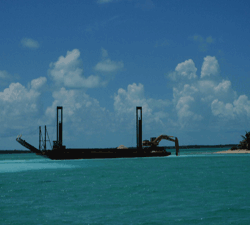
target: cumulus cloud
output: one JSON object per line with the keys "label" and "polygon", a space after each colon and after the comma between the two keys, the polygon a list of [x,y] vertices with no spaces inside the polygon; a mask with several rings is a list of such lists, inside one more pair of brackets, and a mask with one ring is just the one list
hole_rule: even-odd
{"label": "cumulus cloud", "polygon": [[236,96],[237,95],[235,91],[233,91],[231,84],[232,83],[228,80],[217,81],[211,80],[199,80],[198,82],[193,85],[196,85],[199,90],[199,92],[202,94],[199,96],[203,97],[201,98],[203,101],[207,101],[209,102],[217,96],[226,101],[230,99],[234,99]]}
{"label": "cumulus cloud", "polygon": [[123,68],[123,62],[116,62],[110,60],[110,59],[106,59],[100,62],[95,66],[95,70],[101,72],[115,72],[120,69]]}
{"label": "cumulus cloud", "polygon": [[238,99],[233,102],[234,108],[234,112],[238,115],[244,115],[248,117],[249,119],[250,115],[250,101],[246,95],[240,95]]}
{"label": "cumulus cloud", "polygon": [[202,65],[201,72],[201,78],[203,78],[207,76],[216,75],[218,74],[219,70],[219,66],[218,62],[216,58],[211,56],[206,56],[204,59],[204,61]]}
{"label": "cumulus cloud", "polygon": [[27,90],[24,86],[19,83],[11,83],[9,87],[9,88],[4,89],[4,91],[2,92],[0,92],[0,97],[1,101],[7,103],[11,103],[21,101],[24,99],[29,100],[27,99],[32,99],[36,98],[39,94],[39,93],[34,91],[33,89],[29,90]]}
{"label": "cumulus cloud", "polygon": [[169,76],[172,80],[187,79],[192,79],[197,78],[196,72],[197,70],[194,63],[192,59],[190,59],[185,61],[181,63],[180,63],[176,66],[175,71],[169,74]]}
{"label": "cumulus cloud", "polygon": [[54,81],[55,81],[57,85],[64,85],[65,87],[74,88],[93,88],[102,85],[102,84],[99,77],[97,76],[92,75],[86,78],[83,75],[83,70],[81,66],[80,53],[79,49],[75,49],[71,51],[67,51],[67,53],[65,57],[64,56],[60,56],[57,62],[53,63],[50,64],[50,68],[49,73]]}
{"label": "cumulus cloud", "polygon": [[68,128],[64,130],[68,133],[68,136],[71,136],[70,132],[72,132],[76,135],[77,133],[82,132],[89,134],[97,133],[103,129],[112,129],[112,117],[110,114],[110,112],[103,107],[101,107],[98,100],[89,96],[81,90],[68,90],[63,87],[59,91],[54,91],[52,95],[54,100],[51,106],[47,108],[45,113],[46,117],[51,119],[50,123],[55,120],[56,113],[56,107],[62,105],[64,112],[64,120],[66,128]]}
{"label": "cumulus cloud", "polygon": [[217,99],[214,100],[211,105],[212,112],[214,115],[227,120],[236,118],[239,119],[240,119],[240,117],[250,118],[250,101],[249,101],[247,96],[246,95],[242,95],[237,98],[239,99],[234,100],[233,103],[225,103],[222,101],[220,101]]}
{"label": "cumulus cloud", "polygon": [[124,67],[124,65],[122,61],[112,61],[109,57],[108,59],[108,54],[107,50],[106,50],[102,48],[102,60],[96,64],[95,68],[94,69],[99,72],[110,73],[116,72],[120,70]]}
{"label": "cumulus cloud", "polygon": [[[242,95],[238,97],[236,92],[232,89],[232,85],[229,80],[221,79],[219,76],[219,64],[216,58],[211,56],[206,56],[202,65],[200,79],[192,79],[191,82],[186,82],[190,79],[180,79],[180,77],[195,77],[190,75],[190,69],[184,65],[188,64],[188,60],[183,63],[178,64],[174,73],[175,77],[171,74],[170,78],[179,82],[174,84],[173,91],[173,100],[172,100],[178,119],[179,126],[183,128],[192,127],[200,128],[204,126],[208,127],[216,121],[217,125],[222,121],[245,121],[250,117],[250,102],[246,96]],[[193,69],[191,71],[197,71]],[[179,68],[179,73],[177,72]]]}
{"label": "cumulus cloud", "polygon": [[176,105],[176,111],[177,109],[178,116],[181,126],[182,127],[186,126],[187,122],[190,122],[190,120],[195,121],[200,121],[202,118],[202,116],[192,111],[191,112],[192,104],[196,103],[195,102],[195,100],[193,97],[189,96],[183,96],[178,99],[178,101]]}
{"label": "cumulus cloud", "polygon": [[199,121],[203,118],[201,114],[203,113],[199,110],[197,110],[199,103],[198,97],[199,95],[199,89],[196,85],[192,85],[186,84],[182,87],[174,87],[173,90],[173,102],[175,110],[176,110],[179,124],[180,127],[185,127],[191,124],[195,121]]}
{"label": "cumulus cloud", "polygon": [[130,113],[135,111],[135,107],[138,106],[143,106],[145,113],[149,113],[152,111],[151,110],[145,100],[146,100],[144,97],[144,86],[141,84],[136,85],[138,84],[132,83],[134,84],[128,85],[127,90],[120,88],[114,98],[114,108],[118,113],[122,113],[122,114],[126,113]]}
{"label": "cumulus cloud", "polygon": [[47,82],[47,78],[45,77],[42,77],[35,79],[31,81],[31,89],[34,90],[40,90],[43,86],[44,88],[45,83]]}
{"label": "cumulus cloud", "polygon": [[120,88],[117,93],[114,97],[114,109],[117,116],[123,120],[125,117],[128,121],[129,125],[134,119],[135,112],[136,106],[142,106],[143,112],[143,118],[145,118],[145,124],[150,124],[155,123],[163,124],[162,119],[168,115],[165,109],[171,104],[169,100],[146,98],[144,94],[144,85],[134,83],[127,86],[127,90]]}
{"label": "cumulus cloud", "polygon": [[234,118],[233,105],[231,103],[227,103],[225,104],[224,102],[220,101],[217,99],[215,99],[211,104],[211,108],[213,115],[218,116],[222,118],[228,119],[232,119]]}
{"label": "cumulus cloud", "polygon": [[36,49],[39,48],[40,45],[39,44],[37,41],[30,38],[23,38],[21,41],[22,46],[26,48],[32,49]]}
{"label": "cumulus cloud", "polygon": [[31,87],[27,88],[21,84],[17,82],[18,83],[11,83],[8,88],[4,89],[0,94],[0,103],[1,109],[0,116],[1,126],[0,133],[4,136],[11,136],[19,134],[21,132],[30,132],[31,127],[38,123],[37,115],[41,113],[39,113],[40,106],[38,104],[39,98],[42,92],[38,90],[46,83],[46,77],[41,77],[31,81]]}

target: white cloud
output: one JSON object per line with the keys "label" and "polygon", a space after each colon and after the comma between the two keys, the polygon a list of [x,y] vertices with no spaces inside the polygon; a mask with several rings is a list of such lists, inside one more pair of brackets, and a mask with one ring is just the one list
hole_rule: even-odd
{"label": "white cloud", "polygon": [[212,102],[211,107],[211,108],[213,115],[221,117],[226,119],[230,119],[234,118],[233,105],[230,103],[226,103],[226,104],[221,101],[220,101],[217,99],[216,99]]}
{"label": "white cloud", "polygon": [[116,72],[120,70],[124,67],[124,65],[122,61],[117,62],[112,60],[108,58],[108,54],[107,50],[106,50],[102,48],[102,60],[95,66],[95,70],[99,72],[104,72],[109,73]]}
{"label": "white cloud", "polygon": [[184,96],[189,96],[194,95],[199,91],[195,86],[187,84],[184,84],[183,88],[182,90],[175,87],[173,88],[173,92],[174,100]]}
{"label": "white cloud", "polygon": [[177,80],[185,78],[186,79],[192,79],[197,78],[197,77],[196,73],[197,69],[192,59],[190,59],[185,61],[181,63],[180,63],[176,66],[175,71],[169,74],[169,77],[173,80]]}
{"label": "white cloud", "polygon": [[219,66],[218,62],[216,58],[211,56],[206,56],[204,59],[204,60],[201,70],[201,78],[203,78],[207,76],[216,75],[219,73]]}
{"label": "white cloud", "polygon": [[59,90],[53,92],[53,96],[54,100],[51,106],[47,108],[45,113],[46,117],[51,119],[50,123],[55,120],[56,113],[56,107],[62,105],[64,113],[63,112],[65,125],[66,127],[65,132],[67,132],[67,136],[72,136],[71,131],[73,134],[73,136],[79,134],[79,132],[82,132],[90,134],[92,133],[96,133],[102,130],[112,129],[112,118],[110,115],[109,111],[104,108],[100,106],[99,101],[91,97],[85,93],[81,90],[66,90],[64,87]]}
{"label": "white cloud", "polygon": [[178,87],[174,87],[173,90],[173,102],[175,109],[176,110],[179,124],[179,126],[183,128],[184,127],[189,125],[187,124],[191,124],[195,121],[199,121],[203,118],[201,114],[202,114],[201,110],[198,110],[197,107],[200,101],[199,97],[200,93],[199,94],[199,89],[196,84],[191,85],[189,84],[185,84],[182,88]]}
{"label": "white cloud", "polygon": [[203,101],[211,102],[213,100],[217,98],[224,101],[228,101],[236,98],[237,95],[235,91],[232,90],[231,82],[228,80],[222,80],[221,82],[213,80],[199,80],[197,84],[196,84],[201,94],[200,96],[201,96]]}
{"label": "white cloud", "polygon": [[198,80],[198,85],[199,91],[205,95],[213,93],[214,89],[215,89],[216,85],[215,81],[211,80],[200,80],[199,82]]}
{"label": "white cloud", "polygon": [[118,62],[112,61],[109,59],[105,59],[100,62],[95,66],[95,70],[101,72],[115,72],[123,68],[123,62]]}
{"label": "white cloud", "polygon": [[57,62],[53,63],[50,64],[50,68],[49,73],[55,82],[59,85],[64,85],[65,87],[76,88],[93,88],[102,85],[102,84],[99,77],[97,76],[92,75],[86,78],[83,75],[83,70],[81,67],[80,52],[78,49],[75,49],[71,51],[67,51],[67,53],[65,57],[64,56],[60,56]]}
{"label": "white cloud", "polygon": [[11,103],[21,101],[24,99],[27,99],[25,100],[36,98],[39,93],[34,91],[33,89],[29,90],[28,90],[23,86],[19,83],[11,83],[8,89],[7,87],[3,92],[0,92],[0,100],[1,98],[2,102]]}
{"label": "white cloud", "polygon": [[44,86],[47,81],[47,78],[45,77],[41,77],[36,79],[35,79],[31,81],[31,89],[35,90],[39,90],[40,89]]}
{"label": "white cloud", "polygon": [[[201,79],[186,80],[175,77],[178,82],[173,86],[173,103],[178,119],[179,126],[183,128],[193,126],[191,127],[210,126],[211,121],[217,121],[217,124],[220,124],[220,119],[231,121],[239,120],[242,117],[247,118],[250,114],[250,101],[244,96],[237,97],[237,93],[232,88],[231,81],[222,79],[211,75],[219,75],[219,63],[215,57],[208,56],[204,58],[201,73]],[[190,73],[189,67],[179,66],[180,70],[182,74],[186,75]]]}
{"label": "white cloud", "polygon": [[237,113],[239,115],[244,115],[248,117],[249,119],[250,115],[250,101],[249,101],[247,96],[245,95],[240,95],[238,99],[233,102],[235,108],[234,109],[235,113]]}
{"label": "white cloud", "polygon": [[[11,83],[8,88],[4,89],[4,91],[0,93],[0,105],[1,109],[0,114],[0,120],[1,124],[0,133],[5,136],[10,136],[17,135],[21,132],[29,133],[34,128],[34,124],[38,124],[38,115],[40,115],[40,107],[38,103],[41,93],[37,88],[39,86],[40,90],[44,84],[45,86],[46,80],[45,76],[31,81],[31,88],[25,88],[22,84],[18,83]],[[38,84],[36,83],[40,83],[38,86],[33,84]]]}
{"label": "white cloud", "polygon": [[235,100],[231,103],[225,103],[216,99],[212,102],[211,107],[213,115],[223,119],[228,120],[237,118],[237,120],[240,120],[245,117],[249,119],[250,117],[250,101],[249,101],[247,96],[245,95],[241,95]]}
{"label": "white cloud", "polygon": [[157,123],[163,125],[162,119],[166,118],[168,114],[165,109],[172,104],[167,100],[158,99],[146,98],[144,94],[144,87],[141,83],[137,84],[134,83],[127,86],[127,90],[120,88],[117,93],[114,97],[114,108],[116,116],[119,120],[126,121],[126,125],[133,126],[134,124],[136,106],[142,106],[144,124],[149,126],[150,124],[153,125],[150,129],[155,129]]}
{"label": "white cloud", "polygon": [[200,121],[202,118],[202,116],[191,111],[190,109],[192,108],[192,104],[195,104],[195,100],[193,97],[189,96],[179,97],[177,104],[176,103],[176,108],[178,115],[178,116],[181,126],[182,127],[186,126],[187,121],[188,122],[190,123],[190,120],[196,121]]}
{"label": "white cloud", "polygon": [[134,112],[136,106],[143,106],[143,111],[147,113],[150,113],[151,110],[149,109],[148,105],[145,100],[144,95],[144,86],[141,84],[136,85],[134,82],[133,84],[127,86],[127,91],[121,88],[118,90],[118,94],[115,95],[114,100],[114,108],[117,113],[121,114]]}
{"label": "white cloud", "polygon": [[214,88],[215,92],[228,92],[228,91],[231,87],[231,82],[227,80],[224,80],[220,83]]}
{"label": "white cloud", "polygon": [[39,48],[39,43],[36,41],[30,38],[23,38],[21,41],[22,46],[28,48],[32,49],[36,49]]}

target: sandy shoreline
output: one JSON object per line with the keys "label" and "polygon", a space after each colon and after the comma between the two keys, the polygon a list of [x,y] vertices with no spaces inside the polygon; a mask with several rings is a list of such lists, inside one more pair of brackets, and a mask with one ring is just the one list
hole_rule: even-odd
{"label": "sandy shoreline", "polygon": [[221,154],[245,154],[250,153],[250,150],[244,149],[240,149],[238,150],[229,150],[216,152],[214,153]]}

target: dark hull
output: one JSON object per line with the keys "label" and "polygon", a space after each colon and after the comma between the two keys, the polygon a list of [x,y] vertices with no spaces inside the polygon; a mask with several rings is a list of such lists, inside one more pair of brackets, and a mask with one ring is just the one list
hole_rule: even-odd
{"label": "dark hull", "polygon": [[85,159],[106,158],[121,158],[142,157],[154,157],[167,156],[171,155],[171,153],[166,151],[162,148],[152,149],[143,149],[139,150],[135,148],[133,149],[124,149],[108,148],[106,149],[58,149],[43,151],[42,152],[36,154],[55,160],[77,159]]}

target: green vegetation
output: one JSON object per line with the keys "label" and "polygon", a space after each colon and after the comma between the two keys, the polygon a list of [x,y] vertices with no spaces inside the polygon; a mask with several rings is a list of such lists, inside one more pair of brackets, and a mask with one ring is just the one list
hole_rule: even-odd
{"label": "green vegetation", "polygon": [[247,130],[245,135],[241,135],[241,136],[243,139],[244,140],[240,141],[239,145],[237,147],[235,146],[232,147],[231,150],[244,149],[246,149],[250,150],[250,132],[247,132]]}
{"label": "green vegetation", "polygon": [[247,132],[247,130],[245,136],[241,135],[241,136],[243,139],[240,143],[238,147],[240,148],[238,149],[246,149],[250,150],[250,132]]}

